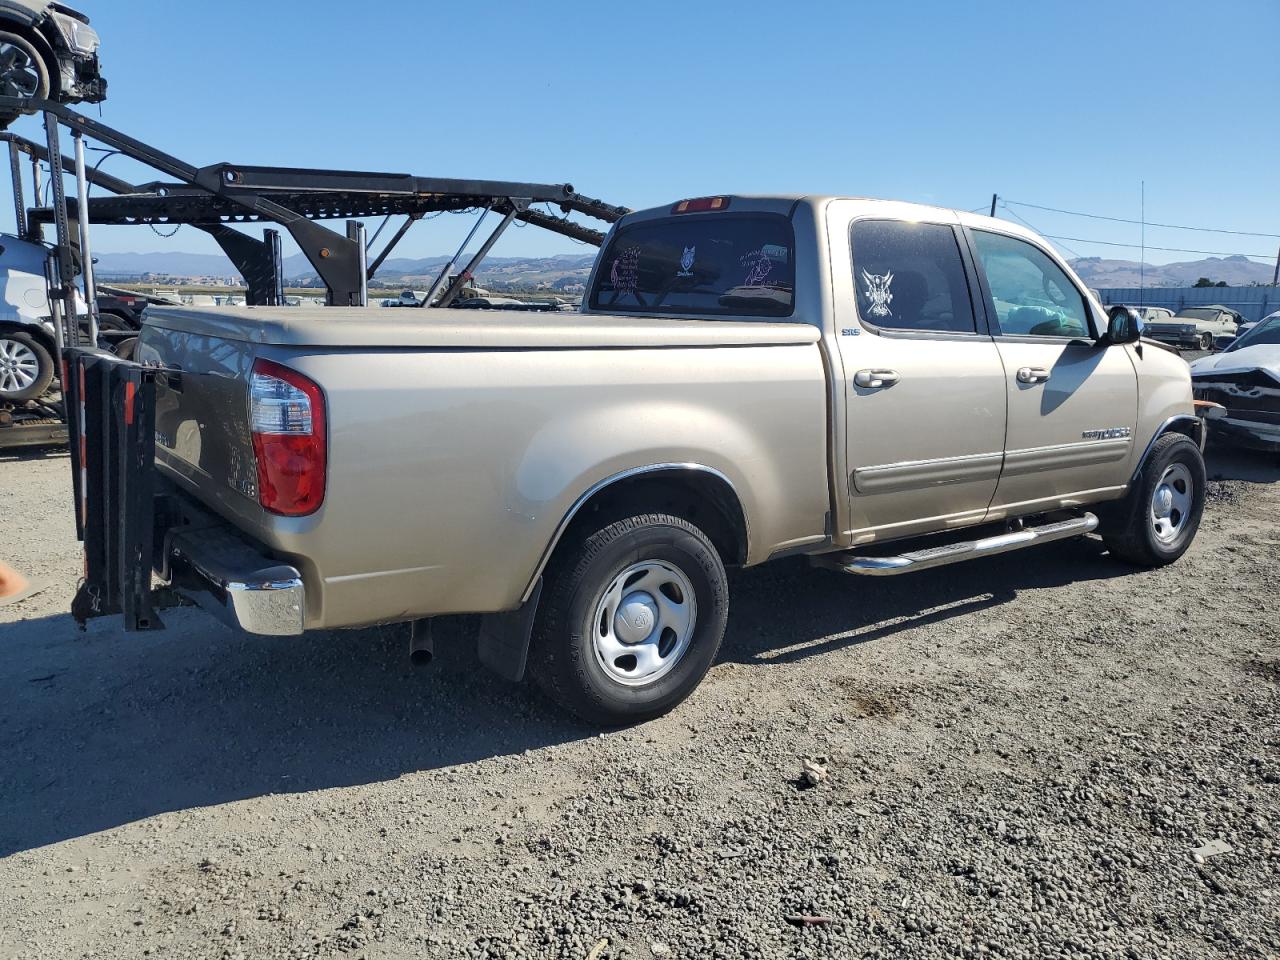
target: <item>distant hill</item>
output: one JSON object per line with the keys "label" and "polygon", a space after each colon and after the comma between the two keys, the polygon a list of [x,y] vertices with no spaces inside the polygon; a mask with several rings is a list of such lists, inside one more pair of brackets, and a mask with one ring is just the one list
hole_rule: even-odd
{"label": "distant hill", "polygon": [[183,276],[234,276],[238,273],[223,254],[203,254],[179,252],[165,253],[97,253],[95,257],[97,274],[104,276],[138,275],[149,273]]}
{"label": "distant hill", "polygon": [[[1139,262],[1091,257],[1071,261],[1073,267],[1089,286],[1097,288],[1151,286],[1191,286],[1202,276],[1234,286],[1271,283],[1273,266],[1238,256],[1156,265],[1148,264],[1141,278]],[[532,287],[587,279],[596,254],[592,248],[581,254],[563,254],[551,257],[490,257],[484,262],[476,278],[480,285]],[[219,254],[167,253],[104,253],[98,255],[98,273],[103,276],[134,276],[146,273],[180,276],[234,276],[236,272],[227,258]],[[443,256],[420,258],[391,258],[380,268],[378,278],[419,286],[435,277],[450,257]],[[301,281],[317,276],[309,262],[300,254],[285,259],[285,274],[288,281]]]}
{"label": "distant hill", "polygon": [[[568,280],[586,281],[595,259],[594,247],[591,253],[583,255],[564,254],[546,258],[516,258],[488,257],[477,272],[476,281],[480,286],[500,286],[535,287],[541,284],[552,285]],[[443,256],[418,259],[389,259],[377,273],[381,280],[399,279],[408,284],[421,284],[434,279],[450,258]],[[292,258],[286,264],[286,273],[292,278],[303,279],[316,276],[303,259],[303,269],[295,275],[291,273]]]}
{"label": "distant hill", "polygon": [[1152,286],[1182,287],[1194,285],[1198,279],[1205,277],[1215,282],[1224,281],[1231,286],[1248,286],[1252,284],[1269,284],[1273,276],[1274,265],[1259,263],[1239,255],[1222,258],[1214,257],[1193,261],[1157,265],[1147,264],[1143,272],[1139,262],[1098,258],[1082,258],[1070,261],[1073,268],[1090,287],[1098,288]]}
{"label": "distant hill", "polygon": [[[579,255],[567,254],[541,258],[488,257],[477,274],[477,283],[533,287],[568,280],[586,281],[596,254],[592,247],[591,252]],[[237,272],[227,258],[221,254],[165,253],[102,253],[97,256],[97,273],[104,278],[150,274],[177,276],[236,276]],[[450,258],[446,255],[422,258],[392,258],[384,263],[378,273],[380,279],[418,283],[435,277]],[[316,277],[316,271],[302,254],[298,254],[284,259],[285,281],[302,281]]]}

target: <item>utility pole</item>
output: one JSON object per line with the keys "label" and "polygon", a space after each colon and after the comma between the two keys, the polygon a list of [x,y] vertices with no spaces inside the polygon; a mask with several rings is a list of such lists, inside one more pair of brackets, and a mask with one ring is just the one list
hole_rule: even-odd
{"label": "utility pole", "polygon": [[1141,245],[1140,262],[1140,274],[1139,305],[1143,304],[1145,285],[1145,179],[1141,183],[1140,205],[1141,233],[1140,241]]}
{"label": "utility pole", "polygon": [[996,215],[996,209],[997,205],[998,195],[993,193],[992,201],[991,202],[990,215],[993,219]]}
{"label": "utility pole", "polygon": [[1273,286],[1280,286],[1280,250],[1278,250],[1275,270],[1273,274]]}

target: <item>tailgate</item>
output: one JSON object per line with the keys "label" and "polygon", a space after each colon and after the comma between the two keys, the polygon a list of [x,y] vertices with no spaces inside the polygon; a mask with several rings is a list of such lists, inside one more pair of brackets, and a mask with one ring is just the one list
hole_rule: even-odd
{"label": "tailgate", "polygon": [[138,358],[144,364],[164,367],[156,382],[155,423],[155,457],[165,476],[223,516],[246,529],[261,530],[264,515],[258,503],[256,466],[248,412],[248,376],[254,360],[253,345],[244,341],[215,338],[147,323],[140,336]]}

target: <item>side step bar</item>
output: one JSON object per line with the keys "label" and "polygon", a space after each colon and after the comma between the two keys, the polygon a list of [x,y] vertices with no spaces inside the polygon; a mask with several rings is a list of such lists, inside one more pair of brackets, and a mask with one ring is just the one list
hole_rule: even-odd
{"label": "side step bar", "polygon": [[987,538],[914,551],[895,556],[882,557],[846,555],[827,561],[827,565],[850,574],[870,576],[892,576],[956,563],[976,558],[996,555],[1046,543],[1080,536],[1094,531],[1098,526],[1099,520],[1094,514],[1086,513],[1079,517],[1036,527],[1030,527]]}

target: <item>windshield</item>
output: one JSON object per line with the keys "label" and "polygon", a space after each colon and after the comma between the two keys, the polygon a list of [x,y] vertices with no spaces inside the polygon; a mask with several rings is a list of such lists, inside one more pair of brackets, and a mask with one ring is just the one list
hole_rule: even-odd
{"label": "windshield", "polygon": [[593,310],[695,315],[786,317],[793,313],[795,271],[793,230],[789,220],[777,214],[712,214],[676,217],[627,225],[618,231],[601,257],[589,303]]}
{"label": "windshield", "polygon": [[1224,352],[1233,352],[1248,346],[1267,345],[1280,345],[1280,316],[1272,316],[1262,321],[1255,327],[1236,339]]}
{"label": "windshield", "polygon": [[1177,317],[1195,320],[1210,321],[1219,319],[1220,311],[1215,309],[1208,309],[1186,308],[1179,313]]}

